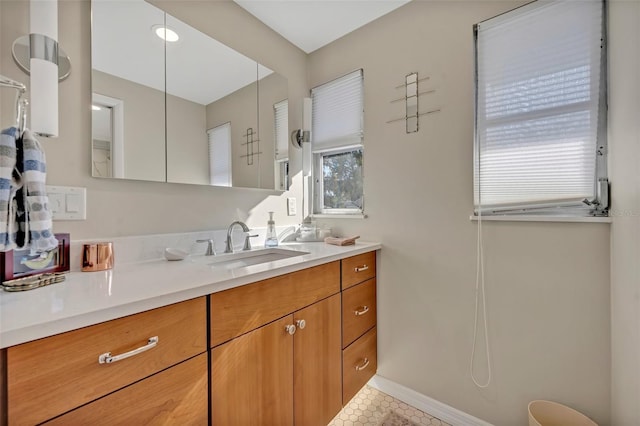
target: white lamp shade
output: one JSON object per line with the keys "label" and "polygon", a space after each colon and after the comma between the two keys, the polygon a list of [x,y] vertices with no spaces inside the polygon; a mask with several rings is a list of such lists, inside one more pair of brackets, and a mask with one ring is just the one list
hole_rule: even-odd
{"label": "white lamp shade", "polygon": [[30,102],[31,122],[31,130],[40,135],[55,137],[58,135],[58,68],[54,63],[40,59],[31,58],[30,63],[30,68],[31,98]]}
{"label": "white lamp shade", "polygon": [[[39,45],[40,37],[37,45],[32,47],[32,56],[30,60],[30,84],[31,130],[40,135],[56,137],[58,133],[58,81],[57,48],[52,50],[50,44]],[[30,0],[30,33],[46,36],[57,43],[58,25],[57,0]]]}

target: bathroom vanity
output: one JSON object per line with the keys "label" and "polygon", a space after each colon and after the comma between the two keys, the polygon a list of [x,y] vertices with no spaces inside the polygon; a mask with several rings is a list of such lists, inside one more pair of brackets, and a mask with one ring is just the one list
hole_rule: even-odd
{"label": "bathroom vanity", "polygon": [[[305,255],[226,271],[202,262],[148,262],[116,269],[105,282],[95,274],[71,273],[67,282],[21,295],[0,298],[1,309],[28,298],[48,297],[50,303],[68,294],[68,288],[93,288],[94,297],[86,303],[93,308],[83,314],[70,309],[65,315],[50,311],[51,322],[23,321],[25,341],[19,342],[19,320],[0,327],[0,355],[2,424],[109,424],[326,425],[376,371],[376,252],[380,245],[363,243],[348,248],[309,243],[295,246]],[[193,285],[184,284],[175,292],[162,295],[172,280],[181,275]],[[128,291],[134,295],[113,297],[116,291]],[[210,283],[199,284],[208,270]],[[145,275],[157,281],[138,281]],[[95,319],[111,315],[116,317],[103,321]],[[61,311],[70,300],[62,300]],[[121,317],[128,309],[136,312]]]}

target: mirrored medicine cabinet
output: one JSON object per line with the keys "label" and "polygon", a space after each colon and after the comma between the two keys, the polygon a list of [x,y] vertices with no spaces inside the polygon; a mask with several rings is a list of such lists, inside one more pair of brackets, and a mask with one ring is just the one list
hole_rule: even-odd
{"label": "mirrored medicine cabinet", "polygon": [[287,79],[270,69],[243,55],[143,0],[116,1],[92,0],[92,175],[96,177],[282,190],[287,189],[288,156],[286,139],[283,147],[276,144],[278,129],[281,141],[288,133],[288,113],[282,114],[282,105],[287,103]]}

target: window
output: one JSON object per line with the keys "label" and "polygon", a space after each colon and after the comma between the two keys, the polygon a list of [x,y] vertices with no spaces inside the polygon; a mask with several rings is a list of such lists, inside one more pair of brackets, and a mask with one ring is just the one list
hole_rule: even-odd
{"label": "window", "polygon": [[342,213],[346,214],[363,213],[363,70],[358,70],[347,75],[312,89],[312,142],[314,187],[314,213]]}
{"label": "window", "polygon": [[274,104],[274,137],[276,149],[275,172],[275,188],[282,190],[289,190],[289,169],[288,148],[289,144],[288,123],[288,100],[284,100]]}
{"label": "window", "polygon": [[608,204],[608,187],[606,165],[606,56],[604,38],[604,3],[600,0],[561,2],[535,2],[476,25],[474,29],[476,40],[476,103],[474,181],[474,198],[476,213],[489,214],[522,213],[594,215],[606,215]]}
{"label": "window", "polygon": [[208,135],[209,151],[210,184],[218,186],[232,186],[231,153],[231,123],[228,122],[207,131]]}

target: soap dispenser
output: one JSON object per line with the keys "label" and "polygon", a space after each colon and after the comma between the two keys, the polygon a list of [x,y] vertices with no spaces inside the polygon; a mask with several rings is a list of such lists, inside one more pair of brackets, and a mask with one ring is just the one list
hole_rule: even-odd
{"label": "soap dispenser", "polygon": [[278,240],[275,227],[275,223],[273,217],[274,212],[269,212],[269,219],[267,225],[267,230],[265,242],[265,247],[269,248],[278,246]]}

